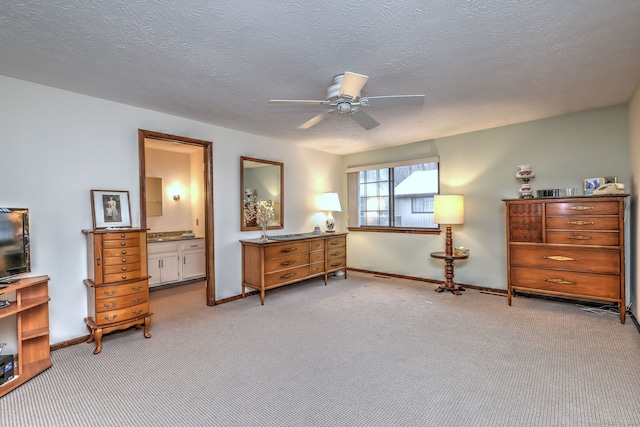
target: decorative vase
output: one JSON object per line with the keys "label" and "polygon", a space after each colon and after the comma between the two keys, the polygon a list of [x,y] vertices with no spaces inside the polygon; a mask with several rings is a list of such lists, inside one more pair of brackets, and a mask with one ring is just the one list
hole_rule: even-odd
{"label": "decorative vase", "polygon": [[516,174],[516,179],[522,182],[522,184],[519,190],[520,198],[533,198],[533,190],[529,182],[535,177],[535,172],[531,169],[530,165],[526,164],[527,165],[519,165],[519,170]]}
{"label": "decorative vase", "polygon": [[265,221],[260,224],[262,231],[261,241],[266,242],[268,239],[268,221]]}

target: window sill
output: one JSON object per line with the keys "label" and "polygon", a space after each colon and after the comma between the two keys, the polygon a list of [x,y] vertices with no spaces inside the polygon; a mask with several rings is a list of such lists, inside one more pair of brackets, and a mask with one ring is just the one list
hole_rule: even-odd
{"label": "window sill", "polygon": [[426,234],[437,235],[441,234],[441,229],[430,229],[408,228],[404,228],[374,227],[347,227],[349,232],[363,232],[386,233],[409,234]]}

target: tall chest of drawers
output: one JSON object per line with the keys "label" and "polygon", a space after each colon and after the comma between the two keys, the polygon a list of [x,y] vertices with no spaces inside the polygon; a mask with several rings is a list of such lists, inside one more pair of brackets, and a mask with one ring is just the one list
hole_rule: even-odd
{"label": "tall chest of drawers", "polygon": [[625,322],[625,250],[624,227],[625,195],[609,196],[584,196],[554,199],[521,199],[505,200],[507,232],[508,304],[512,304],[512,297],[519,291],[615,303],[619,304],[621,324]]}
{"label": "tall chest of drawers", "polygon": [[103,334],[132,327],[144,327],[144,337],[150,338],[149,328],[152,314],[149,308],[149,293],[147,261],[146,229],[109,230],[97,229],[99,230],[82,230],[87,235],[88,251],[88,279],[84,281],[87,289],[88,316],[84,319],[90,334],[87,343],[96,342],[95,355],[101,352]]}
{"label": "tall chest of drawers", "polygon": [[300,238],[289,238],[285,241],[269,240],[264,242],[259,239],[247,240],[241,240],[242,246],[242,297],[244,297],[246,286],[260,291],[261,303],[264,304],[266,290],[272,289],[315,277],[324,275],[325,284],[327,284],[329,273],[341,270],[346,270],[346,233],[333,233],[322,235],[310,236],[300,235]]}

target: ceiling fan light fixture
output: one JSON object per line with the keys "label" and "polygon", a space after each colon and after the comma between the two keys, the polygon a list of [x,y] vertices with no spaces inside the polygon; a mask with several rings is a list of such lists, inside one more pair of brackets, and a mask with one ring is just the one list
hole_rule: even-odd
{"label": "ceiling fan light fixture", "polygon": [[342,102],[337,105],[338,111],[341,113],[348,113],[350,112],[352,108],[350,103],[346,102]]}

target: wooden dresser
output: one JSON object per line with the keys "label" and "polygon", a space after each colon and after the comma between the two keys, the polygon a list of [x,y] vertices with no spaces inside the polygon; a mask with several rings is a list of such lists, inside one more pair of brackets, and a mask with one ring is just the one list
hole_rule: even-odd
{"label": "wooden dresser", "polygon": [[619,304],[621,324],[625,322],[625,252],[624,229],[625,195],[609,196],[584,196],[565,198],[503,200],[506,204],[508,289],[508,305],[517,291],[521,291],[615,303]]}
{"label": "wooden dresser", "polygon": [[276,240],[261,241],[261,239],[241,240],[242,248],[242,295],[244,299],[246,286],[260,291],[261,303],[264,304],[266,290],[275,288],[319,276],[323,275],[326,286],[329,274],[339,270],[345,270],[346,279],[346,233],[332,233],[312,236],[301,234],[299,238],[288,238],[284,241]]}
{"label": "wooden dresser", "polygon": [[88,240],[88,265],[89,279],[84,281],[88,292],[88,316],[85,321],[90,333],[87,343],[96,342],[95,355],[101,352],[103,334],[132,327],[144,327],[144,337],[150,338],[149,328],[152,314],[149,309],[149,292],[147,262],[146,229],[108,230],[98,229],[96,230],[83,230]]}

